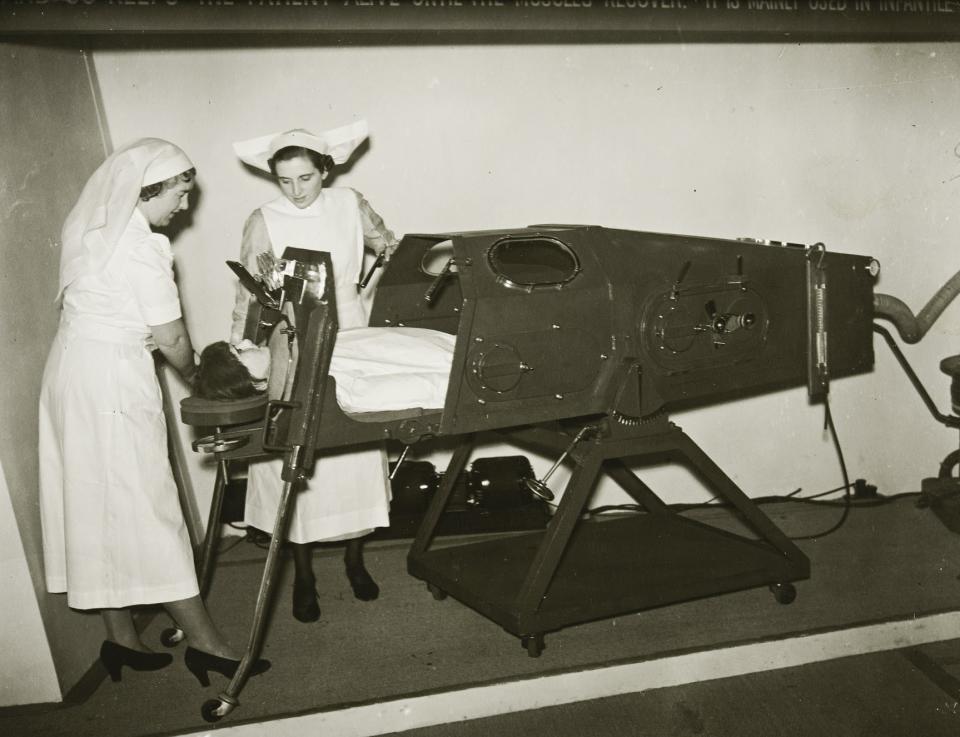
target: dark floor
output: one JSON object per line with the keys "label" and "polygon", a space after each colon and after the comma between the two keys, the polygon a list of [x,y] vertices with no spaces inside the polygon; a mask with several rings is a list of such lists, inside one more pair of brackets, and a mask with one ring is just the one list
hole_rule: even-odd
{"label": "dark floor", "polygon": [[644,692],[403,732],[403,737],[513,737],[581,737],[691,737],[702,735],[717,737],[955,737],[960,731],[960,657],[960,639],[922,647],[839,659],[803,666]]}
{"label": "dark floor", "polygon": [[[275,664],[269,673],[249,681],[240,697],[240,705],[217,726],[239,725],[487,684],[501,683],[770,640],[795,648],[803,636],[960,609],[960,535],[949,531],[928,509],[918,509],[912,496],[881,504],[856,506],[838,532],[797,543],[811,560],[811,579],[797,582],[797,600],[788,606],[777,604],[764,586],[568,627],[546,635],[546,649],[539,658],[528,657],[513,634],[451,597],[437,602],[405,569],[409,541],[381,541],[368,546],[367,563],[383,589],[377,602],[361,602],[351,597],[337,549],[321,549],[315,558],[323,617],[313,625],[298,624],[289,614],[290,570],[286,566],[263,652]],[[494,734],[699,735],[927,735],[956,734],[960,639],[927,645],[872,654],[593,701],[405,732],[413,736]],[[144,737],[216,730],[199,717],[202,702],[217,695],[225,681],[203,690],[184,668],[178,653],[174,666],[153,674],[124,671],[122,683],[110,683],[95,663],[90,673],[96,687],[80,704],[0,708],[0,734],[21,736]],[[221,556],[207,601],[215,619],[235,642],[245,642],[265,551],[249,542],[240,542]],[[840,516],[840,508],[790,502],[764,506],[764,510],[788,536],[802,537],[831,528]],[[723,525],[724,511],[712,509],[689,513],[704,522]],[[149,623],[144,636],[154,642],[167,623],[162,614]]]}

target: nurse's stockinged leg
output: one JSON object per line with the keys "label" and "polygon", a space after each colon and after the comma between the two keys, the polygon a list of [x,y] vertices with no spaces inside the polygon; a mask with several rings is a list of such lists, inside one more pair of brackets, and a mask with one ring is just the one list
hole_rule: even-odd
{"label": "nurse's stockinged leg", "polygon": [[141,640],[134,623],[131,608],[115,608],[113,609],[101,609],[100,612],[106,629],[106,639],[127,648],[143,652],[153,652]]}
{"label": "nurse's stockinged leg", "polygon": [[213,623],[199,594],[190,598],[166,603],[163,605],[169,614],[185,632],[188,645],[193,648],[209,654],[231,659],[239,659],[239,652],[233,649]]}
{"label": "nurse's stockinged leg", "polygon": [[356,598],[361,600],[368,601],[377,599],[379,594],[379,588],[365,567],[363,556],[363,536],[347,540],[344,558],[346,574]]}
{"label": "nurse's stockinged leg", "polygon": [[293,616],[299,621],[306,623],[318,620],[320,616],[320,610],[317,599],[316,583],[312,565],[313,546],[309,543],[303,544],[290,543],[293,554],[295,573],[292,608]]}

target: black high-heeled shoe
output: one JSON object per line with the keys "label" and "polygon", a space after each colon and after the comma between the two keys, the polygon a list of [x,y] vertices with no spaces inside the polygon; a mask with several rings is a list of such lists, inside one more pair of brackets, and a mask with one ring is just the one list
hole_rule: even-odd
{"label": "black high-heeled shoe", "polygon": [[359,566],[347,564],[345,567],[345,571],[356,599],[367,601],[378,599],[380,589],[362,563]]}
{"label": "black high-heeled shoe", "polygon": [[[202,686],[206,687],[210,685],[208,671],[216,672],[228,678],[232,678],[236,672],[241,661],[225,658],[201,651],[191,647],[187,647],[185,652],[184,661],[187,668],[195,676]],[[248,675],[252,677],[263,673],[271,667],[271,661],[261,658],[253,663]]]}
{"label": "black high-heeled shoe", "polygon": [[319,619],[321,612],[318,604],[315,583],[310,583],[295,581],[293,590],[292,603],[292,612],[294,617],[299,621],[305,623],[315,622]]}
{"label": "black high-heeled shoe", "polygon": [[172,654],[145,652],[131,649],[109,640],[105,640],[102,644],[100,650],[100,659],[114,683],[121,681],[122,673],[122,667],[126,666],[137,671],[152,671],[161,669],[171,664],[173,660]]}

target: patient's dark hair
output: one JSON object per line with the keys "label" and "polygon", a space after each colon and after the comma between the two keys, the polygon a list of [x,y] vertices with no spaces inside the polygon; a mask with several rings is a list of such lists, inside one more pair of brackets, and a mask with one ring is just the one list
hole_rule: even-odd
{"label": "patient's dark hair", "polygon": [[253,396],[260,393],[255,387],[254,381],[247,368],[231,350],[230,344],[225,341],[219,341],[206,346],[201,352],[194,394],[205,399],[239,399]]}

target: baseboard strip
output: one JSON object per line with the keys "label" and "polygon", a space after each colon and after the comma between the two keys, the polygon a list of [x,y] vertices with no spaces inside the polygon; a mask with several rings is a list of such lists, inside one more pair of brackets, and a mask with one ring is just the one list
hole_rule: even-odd
{"label": "baseboard strip", "polygon": [[[601,698],[802,665],[844,657],[905,648],[955,638],[960,630],[960,612],[949,612],[801,636],[669,656],[560,674],[517,680],[270,720],[271,737],[301,737],[306,734],[321,734],[339,737],[370,737],[424,727]],[[263,722],[231,725],[229,715],[216,727],[216,737],[252,737],[263,734]],[[242,718],[242,702],[234,716]]]}

